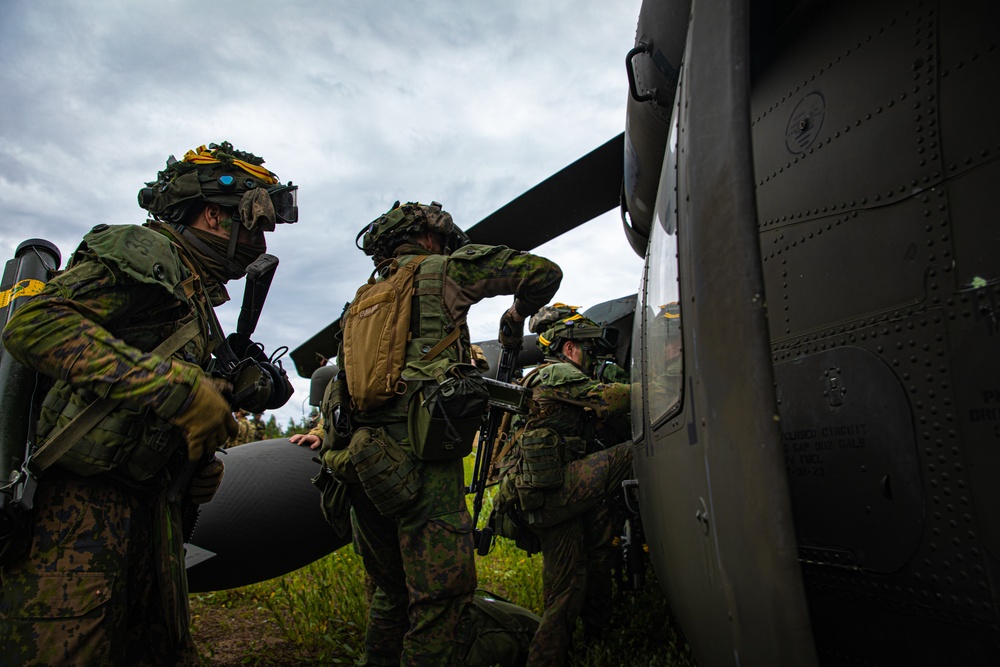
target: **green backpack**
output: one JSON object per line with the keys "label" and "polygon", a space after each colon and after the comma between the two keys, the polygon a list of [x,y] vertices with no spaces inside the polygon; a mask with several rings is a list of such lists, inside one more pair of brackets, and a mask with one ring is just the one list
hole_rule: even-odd
{"label": "green backpack", "polygon": [[469,645],[463,664],[467,667],[520,667],[526,664],[529,646],[540,622],[540,616],[482,589],[476,589],[472,604],[467,611]]}

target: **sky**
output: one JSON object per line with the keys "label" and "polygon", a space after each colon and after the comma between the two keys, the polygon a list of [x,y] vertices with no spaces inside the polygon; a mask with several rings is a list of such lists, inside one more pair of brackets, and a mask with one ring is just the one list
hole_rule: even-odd
{"label": "sky", "polygon": [[[111,0],[0,0],[0,256],[10,258],[22,240],[41,237],[59,246],[64,263],[87,231],[97,224],[142,224],[146,213],[137,206],[136,193],[164,167],[166,157],[221,140],[265,158],[265,167],[299,186],[299,223],[281,226],[268,237],[268,251],[281,260],[254,337],[269,354],[285,346],[292,350],[334,320],[374,268],[370,259],[354,246],[358,231],[398,201],[440,201],[464,230],[623,130],[628,86],[623,59],[633,45],[640,0],[551,0],[390,2],[179,0],[159,3]],[[584,307],[636,292],[642,263],[625,240],[618,211],[612,211],[532,251],[558,262],[565,280],[554,300]],[[510,297],[497,297],[474,306],[468,318],[473,340],[493,339]],[[299,378],[289,357],[284,364],[297,390],[286,406],[273,412],[281,424],[308,414],[308,378]],[[229,284],[231,302],[217,310],[225,332],[234,331],[243,289],[242,281]]]}

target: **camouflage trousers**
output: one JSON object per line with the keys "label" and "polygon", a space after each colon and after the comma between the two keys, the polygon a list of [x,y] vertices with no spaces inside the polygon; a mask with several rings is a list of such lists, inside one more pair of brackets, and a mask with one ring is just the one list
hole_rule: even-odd
{"label": "camouflage trousers", "polygon": [[420,463],[421,489],[412,503],[398,516],[387,518],[380,514],[359,484],[350,484],[354,545],[376,587],[370,607],[363,665],[394,665],[440,667],[461,664],[467,644],[462,621],[465,610],[471,603],[477,583],[471,520],[465,500],[464,469],[461,460]]}
{"label": "camouflage trousers", "polygon": [[179,597],[176,591],[186,589],[183,570],[173,569],[182,578],[168,604],[161,592],[155,547],[172,528],[156,518],[161,505],[137,499],[135,495],[99,477],[84,479],[41,480],[35,497],[36,513],[31,552],[21,561],[0,572],[0,665],[78,665],[83,666],[198,665],[198,656],[187,628],[187,596]]}
{"label": "camouflage trousers", "polygon": [[543,586],[544,610],[541,622],[529,648],[528,667],[536,667],[566,664],[577,619],[582,617],[587,630],[593,634],[602,630],[610,614],[614,527],[605,500],[620,489],[621,483],[632,475],[632,443],[626,443],[592,454],[564,466],[564,483],[560,489],[546,492],[544,504],[531,523],[531,529],[540,538],[543,561]]}

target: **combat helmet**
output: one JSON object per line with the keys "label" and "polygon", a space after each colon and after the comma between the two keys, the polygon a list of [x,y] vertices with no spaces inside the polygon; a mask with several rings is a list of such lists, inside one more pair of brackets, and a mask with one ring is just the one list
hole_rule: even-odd
{"label": "combat helmet", "polygon": [[[254,259],[237,252],[238,226],[243,227],[258,236],[263,247],[255,249],[258,255],[266,249],[261,232],[274,231],[276,223],[297,223],[297,187],[290,182],[282,184],[276,175],[263,166],[264,160],[254,154],[236,149],[228,141],[188,150],[181,161],[170,155],[164,169],[158,172],[156,180],[149,182],[138,192],[138,202],[154,219],[171,226],[189,243],[221,265],[227,278],[238,278],[245,274],[246,266]],[[213,203],[229,208],[234,224],[228,241],[217,247],[214,241],[207,243],[186,227],[198,204]]]}
{"label": "combat helmet", "polygon": [[[273,232],[275,223],[297,223],[297,187],[291,183],[281,184],[276,174],[263,167],[264,160],[251,153],[236,149],[227,141],[220,144],[212,143],[187,152],[181,161],[169,156],[165,170],[158,172],[156,181],[148,182],[138,195],[139,205],[160,220],[176,223],[183,221],[192,205],[201,202],[212,202],[235,209],[233,218],[251,230],[259,228]],[[265,199],[269,200],[273,212],[267,210]]]}
{"label": "combat helmet", "polygon": [[616,350],[619,330],[603,326],[577,312],[578,306],[572,306],[561,303],[556,303],[539,310],[529,321],[529,330],[537,335],[537,345],[545,356],[559,356],[563,343],[568,340],[573,340],[586,349],[591,358],[611,354]]}
{"label": "combat helmet", "polygon": [[450,254],[459,248],[469,243],[469,238],[454,222],[452,216],[442,208],[440,203],[433,201],[429,204],[411,202],[401,205],[397,200],[388,212],[378,217],[359,232],[356,238],[356,244],[365,254],[374,258],[377,263],[392,256],[397,248],[404,243],[411,242],[411,235],[425,231],[435,232],[441,235],[444,254]]}

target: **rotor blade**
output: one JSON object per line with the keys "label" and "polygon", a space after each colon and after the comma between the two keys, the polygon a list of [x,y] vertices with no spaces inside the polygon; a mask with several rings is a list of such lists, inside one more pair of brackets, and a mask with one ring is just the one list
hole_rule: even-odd
{"label": "rotor blade", "polygon": [[[472,226],[467,232],[473,243],[511,246],[521,250],[531,250],[619,206],[624,169],[624,132],[579,159]],[[307,378],[338,352],[336,336],[340,330],[339,318],[289,353],[300,377]]]}
{"label": "rotor blade", "polygon": [[474,244],[507,245],[522,250],[530,250],[571,230],[606,212],[619,206],[624,172],[624,132],[563,169],[480,221],[466,232]]}
{"label": "rotor blade", "polygon": [[337,337],[341,329],[341,318],[338,318],[289,353],[295,365],[299,377],[310,378],[313,372],[326,364],[327,360],[332,359],[336,356],[338,349],[338,341]]}

